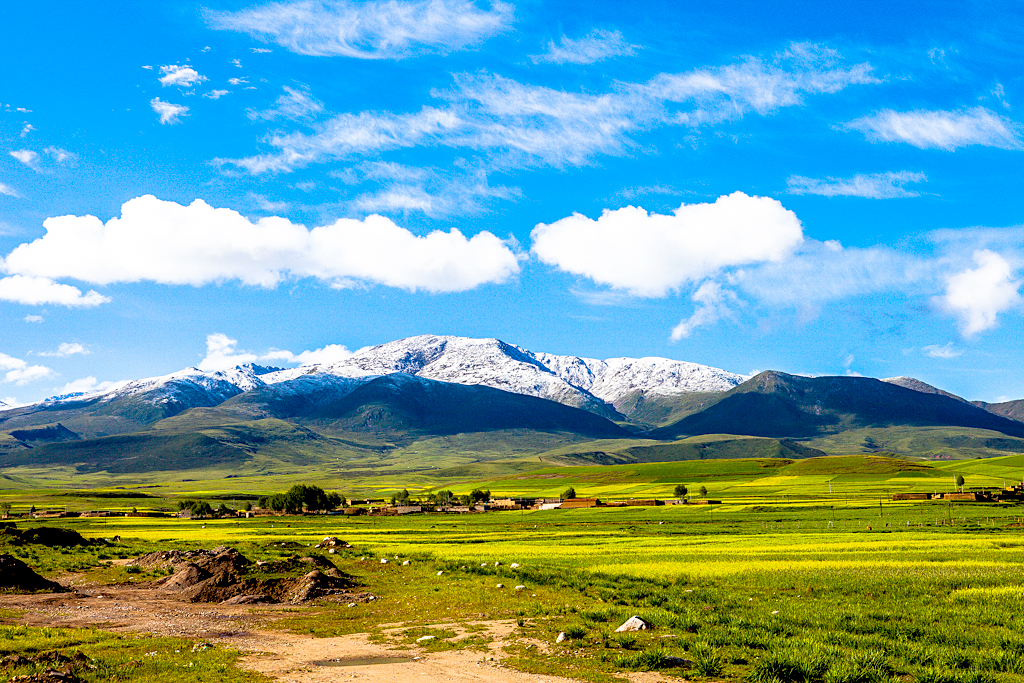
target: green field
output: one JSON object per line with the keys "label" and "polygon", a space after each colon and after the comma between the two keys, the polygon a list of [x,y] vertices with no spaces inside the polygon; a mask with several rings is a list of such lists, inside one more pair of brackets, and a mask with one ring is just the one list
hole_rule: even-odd
{"label": "green field", "polygon": [[[971,486],[1000,486],[1021,480],[1024,455],[931,463],[860,454],[806,459],[715,459],[605,466],[543,467],[485,476],[486,470],[378,475],[349,483],[342,493],[373,490],[383,494],[405,485],[416,493],[444,487],[460,492],[484,485],[496,494],[548,496],[572,484],[579,494],[611,499],[633,496],[670,496],[675,484],[706,488],[722,504],[374,517],[308,515],[249,519],[75,518],[48,521],[95,539],[121,537],[120,543],[101,547],[50,548],[25,545],[4,548],[50,577],[72,571],[97,582],[145,579],[108,562],[157,549],[232,545],[254,560],[295,554],[274,544],[293,540],[304,553],[327,534],[343,538],[355,548],[328,557],[381,600],[355,609],[327,604],[288,613],[271,627],[322,636],[364,632],[381,639],[381,623],[402,624],[408,642],[425,633],[439,635],[432,648],[456,647],[440,624],[515,618],[517,633],[506,649],[506,663],[519,669],[609,682],[624,671],[659,668],[669,676],[756,683],[1010,683],[1024,679],[1024,505],[891,501],[891,491],[951,491],[957,473]],[[237,496],[258,481],[236,479],[162,483],[134,490],[81,491],[26,488],[2,492],[16,506],[169,508],[180,496]],[[116,636],[74,631],[61,634],[105,662],[114,662]],[[226,651],[203,663],[207,681],[247,680]],[[0,651],[30,651],[44,633],[12,627],[0,635]],[[653,627],[636,635],[613,634],[616,625],[636,613]],[[668,656],[693,660],[694,669],[671,668]],[[148,675],[123,680],[176,680],[152,668]],[[412,565],[380,564],[379,557],[412,559]],[[154,641],[145,646],[161,653],[172,645]],[[565,644],[553,644],[559,632],[568,634]]]}

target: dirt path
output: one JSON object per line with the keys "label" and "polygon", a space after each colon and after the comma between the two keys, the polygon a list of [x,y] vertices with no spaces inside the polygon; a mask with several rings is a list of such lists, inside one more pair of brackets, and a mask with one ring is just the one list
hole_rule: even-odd
{"label": "dirt path", "polygon": [[[286,683],[330,683],[357,680],[402,680],[411,683],[477,683],[572,683],[568,678],[519,672],[502,666],[503,646],[514,633],[514,621],[479,622],[492,638],[488,651],[458,650],[425,653],[422,649],[396,650],[369,641],[366,633],[324,639],[272,630],[266,626],[285,607],[188,603],[176,600],[159,591],[112,586],[92,587],[64,594],[0,595],[0,608],[26,611],[17,621],[30,626],[73,627],[96,627],[115,632],[128,632],[201,639],[249,653],[240,661],[241,666]],[[655,673],[624,674],[622,679],[637,683],[653,683],[672,680]]]}

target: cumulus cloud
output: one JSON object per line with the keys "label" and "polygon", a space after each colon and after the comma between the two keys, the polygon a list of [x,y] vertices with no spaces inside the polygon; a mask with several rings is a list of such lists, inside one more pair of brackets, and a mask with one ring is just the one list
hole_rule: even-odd
{"label": "cumulus cloud", "polygon": [[31,315],[27,315],[23,318],[24,322],[31,323],[41,323],[45,320],[42,316],[38,315],[34,315],[30,314]]}
{"label": "cumulus cloud", "polygon": [[542,262],[638,296],[663,296],[689,282],[695,282],[715,274],[723,268],[782,260],[803,241],[802,226],[794,213],[786,209],[777,200],[737,192],[719,198],[713,203],[683,204],[670,215],[653,214],[634,206],[604,211],[596,221],[577,213],[550,224],[539,224],[532,232],[532,251]]}
{"label": "cumulus cloud", "polygon": [[341,56],[365,59],[399,59],[425,53],[443,54],[476,46],[485,40],[510,28],[515,10],[511,4],[493,0],[489,9],[482,9],[469,0],[372,0],[357,3],[350,0],[299,0],[291,2],[275,2],[236,12],[207,11],[205,15],[210,26],[215,29],[245,32],[260,39],[272,41],[294,53],[316,56]]}
{"label": "cumulus cloud", "polygon": [[850,178],[827,177],[821,180],[797,175],[790,176],[787,180],[789,194],[804,195],[809,194],[829,197],[847,196],[877,199],[916,197],[920,193],[904,188],[907,183],[927,182],[926,174],[919,172],[902,171],[873,174],[857,174]]}
{"label": "cumulus cloud", "polygon": [[67,383],[61,387],[55,387],[54,390],[58,395],[62,395],[78,393],[101,392],[113,387],[119,383],[109,381],[99,382],[96,377],[92,376],[79,378]]}
{"label": "cumulus cloud", "polygon": [[731,305],[736,303],[738,299],[734,292],[722,288],[717,282],[709,281],[701,285],[691,298],[697,307],[691,316],[682,320],[671,332],[671,341],[677,341],[690,336],[696,329],[714,324],[724,318],[729,318],[733,317]]}
{"label": "cumulus cloud", "polygon": [[964,146],[977,145],[1016,150],[1022,148],[1021,125],[984,107],[975,107],[956,111],[932,111],[920,110],[901,112],[887,109],[847,123],[844,128],[861,132],[872,142],[904,142],[923,149],[939,149],[951,151]]}
{"label": "cumulus cloud", "polygon": [[223,370],[247,363],[252,363],[258,359],[258,355],[237,350],[237,340],[233,339],[222,333],[215,333],[207,336],[206,340],[207,354],[198,366],[200,370],[209,371]]}
{"label": "cumulus cloud", "polygon": [[174,64],[160,67],[160,72],[164,75],[159,78],[159,82],[165,87],[169,86],[190,87],[207,80],[207,78],[201,75],[193,67]]}
{"label": "cumulus cloud", "polygon": [[985,330],[996,327],[998,314],[1021,304],[1020,288],[1021,280],[1014,278],[1013,269],[1008,261],[998,253],[985,249],[974,252],[975,269],[968,268],[946,278],[946,291],[939,301],[944,308],[960,317],[962,336],[970,338]]}
{"label": "cumulus cloud", "polygon": [[311,365],[327,365],[345,360],[353,356],[353,352],[343,345],[331,344],[318,349],[304,351],[298,354],[285,350],[272,350],[260,357],[260,361],[281,361],[292,364]]}
{"label": "cumulus cloud", "polygon": [[287,277],[313,277],[342,288],[361,281],[414,291],[447,292],[468,290],[483,284],[503,282],[519,271],[518,259],[511,249],[492,233],[483,231],[467,239],[458,229],[419,236],[376,214],[362,220],[344,219],[311,229],[279,217],[269,217],[253,222],[233,210],[213,208],[200,199],[187,206],[146,195],[124,203],[120,217],[104,223],[94,216],[63,216],[45,220],[46,235],[14,249],[4,261],[6,271],[27,278],[72,278],[96,284],[147,281],[196,285],[233,280],[271,288]]}
{"label": "cumulus cloud", "polygon": [[260,111],[249,109],[247,115],[252,120],[270,121],[282,117],[297,121],[308,121],[316,118],[323,110],[323,104],[309,93],[308,88],[296,89],[284,85],[285,94],[280,96],[275,102],[275,106],[269,109]]}
{"label": "cumulus cloud", "polygon": [[40,356],[59,357],[66,357],[78,354],[88,354],[89,350],[79,343],[75,342],[66,342],[60,344],[57,350],[53,352],[43,352],[39,353]]}
{"label": "cumulus cloud", "polygon": [[92,290],[85,294],[78,288],[70,285],[58,283],[47,277],[16,274],[0,279],[0,300],[4,300],[27,305],[55,304],[76,308],[85,308],[94,307],[107,302],[111,299]]}
{"label": "cumulus cloud", "polygon": [[9,152],[10,156],[25,165],[34,170],[39,170],[38,164],[39,158],[39,154],[33,150],[23,149],[21,150],[13,150]]}
{"label": "cumulus cloud", "polygon": [[19,193],[10,186],[1,182],[0,183],[0,195],[3,195],[18,198],[22,197]]}
{"label": "cumulus cloud", "polygon": [[275,152],[236,159],[214,160],[223,166],[234,166],[252,174],[286,172],[311,164],[419,146],[442,146],[477,150],[493,156],[491,161],[509,165],[583,165],[599,154],[622,154],[636,146],[630,135],[664,125],[702,127],[739,119],[748,114],[768,115],[782,107],[800,105],[808,94],[835,93],[850,85],[877,82],[868,63],[847,65],[835,51],[819,46],[797,44],[768,60],[749,57],[737,64],[703,68],[680,74],[661,74],[644,83],[618,83],[607,93],[572,92],[522,83],[487,72],[453,74],[453,87],[431,92],[440,104],[405,113],[381,112],[342,113],[314,125],[313,132],[273,133],[266,139]]}
{"label": "cumulus cloud", "polygon": [[158,97],[154,97],[150,102],[151,107],[155,113],[159,114],[159,122],[162,124],[174,124],[179,122],[179,118],[188,115],[189,108],[186,106],[163,101]]}
{"label": "cumulus cloud", "polygon": [[932,358],[945,359],[952,359],[960,356],[964,352],[954,347],[953,342],[949,342],[944,345],[932,345],[924,346],[922,350],[926,355]]}
{"label": "cumulus cloud", "polygon": [[209,92],[204,94],[203,93],[203,97],[213,100],[217,100],[231,92],[227,90],[213,90]]}
{"label": "cumulus cloud", "polygon": [[49,368],[41,365],[30,365],[25,361],[0,352],[0,373],[5,371],[3,382],[15,384],[21,386],[52,375],[53,371]]}
{"label": "cumulus cloud", "polygon": [[546,53],[539,55],[532,55],[531,59],[535,64],[545,62],[561,64],[590,64],[613,57],[634,55],[639,46],[630,44],[625,41],[621,32],[617,30],[613,31],[595,29],[582,38],[573,39],[563,35],[558,44],[549,40]]}

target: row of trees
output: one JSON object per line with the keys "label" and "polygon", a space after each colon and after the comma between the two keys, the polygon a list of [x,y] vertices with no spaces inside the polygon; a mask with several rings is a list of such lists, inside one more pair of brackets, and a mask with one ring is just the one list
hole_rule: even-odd
{"label": "row of trees", "polygon": [[427,494],[421,499],[413,499],[406,488],[391,497],[391,505],[407,505],[427,503],[434,505],[450,505],[458,503],[466,506],[489,501],[491,497],[491,491],[487,489],[477,489],[472,490],[469,494],[458,495],[449,490],[443,490]]}
{"label": "row of trees", "polygon": [[[677,484],[674,489],[674,497],[681,499],[687,497],[690,493],[687,487],[683,484]],[[708,489],[702,485],[698,490],[701,497],[706,498],[708,494]]]}
{"label": "row of trees", "polygon": [[297,484],[291,487],[287,492],[261,497],[258,502],[260,508],[293,514],[300,514],[304,511],[313,512],[323,512],[333,510],[343,505],[346,501],[341,495],[335,492],[328,493],[318,486]]}

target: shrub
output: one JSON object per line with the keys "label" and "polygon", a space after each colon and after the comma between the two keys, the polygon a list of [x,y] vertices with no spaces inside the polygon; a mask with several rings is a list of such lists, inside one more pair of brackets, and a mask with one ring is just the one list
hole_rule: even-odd
{"label": "shrub", "polygon": [[564,632],[567,638],[571,640],[579,640],[585,638],[588,633],[588,629],[582,624],[570,624],[564,628]]}

